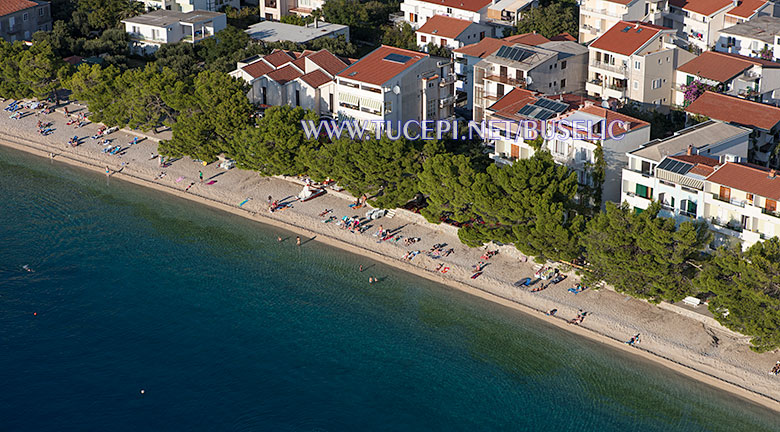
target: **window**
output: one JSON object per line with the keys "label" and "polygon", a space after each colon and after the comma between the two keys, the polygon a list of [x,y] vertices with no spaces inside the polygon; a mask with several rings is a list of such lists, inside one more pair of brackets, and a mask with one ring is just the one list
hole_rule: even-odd
{"label": "window", "polygon": [[773,212],[775,212],[777,209],[777,205],[776,201],[768,199],[766,199],[765,209],[768,211]]}
{"label": "window", "polygon": [[38,15],[40,16],[44,16],[45,14],[45,8],[39,8],[38,11]]}
{"label": "window", "polygon": [[662,84],[662,80],[660,79],[656,79],[652,81],[652,88],[655,89],[661,88]]}
{"label": "window", "polygon": [[562,89],[565,88],[566,84],[566,80],[564,79],[562,79],[560,84]]}
{"label": "window", "polygon": [[427,36],[423,35],[421,35],[420,38],[421,42],[425,43],[426,41],[427,43]]}
{"label": "window", "polygon": [[753,205],[754,201],[754,195],[751,193],[747,193],[746,196],[747,200],[749,204]]}
{"label": "window", "polygon": [[634,65],[635,70],[641,70],[641,63],[640,61],[636,61],[635,60]]}
{"label": "window", "polygon": [[681,212],[685,215],[691,216],[695,216],[697,211],[697,203],[690,200],[685,199],[680,201],[680,208]]}
{"label": "window", "polygon": [[445,47],[447,43],[447,39],[443,38],[440,41],[440,46]]}
{"label": "window", "polygon": [[565,70],[567,66],[567,60],[566,62],[565,60],[561,62],[561,68],[559,69],[564,70]]}
{"label": "window", "polygon": [[639,86],[639,84],[638,80],[634,80],[633,82],[633,86],[634,90],[638,90]]}
{"label": "window", "polygon": [[483,30],[481,33],[480,31],[479,38],[481,40],[485,38],[485,33]]}
{"label": "window", "polygon": [[295,106],[300,106],[300,91],[296,89],[295,92]]}
{"label": "window", "polygon": [[647,186],[640,184],[636,184],[635,192],[637,196],[648,199],[651,197],[652,188],[648,188]]}
{"label": "window", "polygon": [[504,95],[504,85],[502,84],[497,84],[496,91],[497,96],[499,96],[500,97]]}
{"label": "window", "polygon": [[448,14],[451,14],[452,12],[452,8],[449,8],[449,6],[446,10]]}
{"label": "window", "polygon": [[721,200],[729,202],[730,200],[730,188],[722,186],[720,186],[719,195],[719,197]]}
{"label": "window", "polygon": [[385,108],[384,110],[386,114],[392,112],[392,101],[386,101],[385,104]]}
{"label": "window", "polygon": [[521,81],[523,78],[523,71],[519,69],[516,69],[515,78],[516,80]]}
{"label": "window", "polygon": [[652,167],[650,163],[646,161],[642,161],[641,164],[641,172],[646,175],[652,175]]}
{"label": "window", "polygon": [[334,95],[335,94],[331,93],[329,95],[329,102],[328,104],[330,111],[333,111],[334,105]]}
{"label": "window", "polygon": [[28,14],[29,13],[24,13],[23,16],[23,21],[27,21],[29,17]]}

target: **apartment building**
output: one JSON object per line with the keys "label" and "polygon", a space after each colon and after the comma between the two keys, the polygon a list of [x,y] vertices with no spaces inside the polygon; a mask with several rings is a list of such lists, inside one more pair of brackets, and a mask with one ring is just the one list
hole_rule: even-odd
{"label": "apartment building", "polygon": [[32,34],[38,31],[48,31],[52,29],[52,23],[50,5],[49,1],[29,0],[2,0],[0,3],[0,37],[8,42],[23,41],[30,41]]}
{"label": "apartment building", "polygon": [[[652,201],[658,201],[666,212],[665,216],[697,218],[705,216],[704,178],[710,173],[709,168],[722,161],[744,161],[747,155],[750,129],[711,120],[679,131],[669,138],[653,140],[627,153],[628,162],[622,171],[621,201],[638,211],[646,209]],[[688,164],[678,170],[678,163]],[[688,174],[686,178],[677,177]]]}
{"label": "apartment building", "polygon": [[780,18],[766,15],[720,30],[715,50],[721,52],[739,54],[744,56],[761,58],[774,61],[780,60]]}
{"label": "apartment building", "polygon": [[[577,173],[580,184],[592,185],[590,169],[596,162],[596,148],[601,145],[606,165],[605,180],[602,186],[602,196],[604,200],[619,202],[621,193],[621,172],[627,161],[626,152],[650,140],[650,125],[646,122],[600,107],[580,96],[568,94],[550,98],[522,89],[514,89],[490,107],[487,112],[487,124],[494,126],[495,130],[486,143],[491,150],[490,157],[500,164],[509,164],[516,160],[531,158],[540,148],[549,151],[556,163],[566,166]],[[540,146],[532,140],[523,127],[531,127],[544,139]],[[561,133],[561,127],[568,129],[568,134]],[[577,131],[576,137],[573,131],[574,127]]]}
{"label": "apartment building", "polygon": [[685,88],[695,81],[717,88],[719,92],[731,95],[737,95],[768,103],[777,103],[780,99],[775,99],[775,91],[780,89],[780,63],[733,54],[708,51],[680,66],[676,72],[675,83],[675,105],[684,106],[692,101],[685,101]]}
{"label": "apartment building", "polygon": [[780,161],[776,155],[776,148],[780,134],[780,107],[760,103],[732,96],[711,92],[705,92],[684,109],[689,116],[701,116],[712,119],[751,129],[748,151],[748,162],[756,164],[776,168],[780,167]]}
{"label": "apartment building", "polygon": [[198,11],[183,13],[160,9],[122,21],[131,41],[129,46],[133,52],[140,54],[151,54],[164,44],[181,42],[196,43],[213,36],[218,32],[226,27],[226,14],[204,11]]}
{"label": "apartment building", "polygon": [[256,56],[239,62],[237,69],[229,74],[245,81],[250,87],[247,96],[251,103],[262,107],[285,105],[298,106],[311,110],[322,116],[331,116],[335,105],[335,76],[348,66],[347,59],[342,59],[325,50],[297,53],[280,50],[276,50],[267,56]]}
{"label": "apartment building", "polygon": [[492,30],[487,36],[494,37],[501,37],[505,30],[510,30],[514,27],[517,17],[524,11],[537,6],[537,0],[502,0],[494,2],[493,0],[404,0],[400,6],[403,19],[416,29],[422,26],[432,17],[439,15],[490,25]]}
{"label": "apartment building", "polygon": [[474,66],[487,56],[493,54],[502,46],[510,46],[516,43],[528,45],[538,45],[544,43],[551,41],[550,40],[538,34],[532,33],[511,36],[501,39],[487,37],[476,43],[472,44],[453,50],[454,63],[457,80],[455,85],[456,91],[457,103],[466,107],[469,112],[472,112],[473,106],[473,90],[474,86],[473,77]]}
{"label": "apartment building", "polygon": [[317,39],[326,38],[333,38],[344,37],[346,42],[350,42],[350,35],[349,26],[329,23],[320,20],[301,26],[268,20],[264,20],[249,26],[245,32],[255,41],[268,43],[281,42],[293,42],[299,44],[305,44]]}
{"label": "apartment building", "polygon": [[510,46],[501,46],[496,52],[485,57],[474,66],[473,117],[475,121],[483,120],[484,110],[514,88],[522,88],[548,95],[571,93],[583,93],[583,84],[587,71],[587,48],[573,41],[550,41],[536,46],[523,44],[514,44]]}
{"label": "apartment building", "polygon": [[721,30],[753,19],[761,15],[772,15],[774,4],[767,0],[669,0],[670,13],[666,15],[668,24],[680,31],[690,45],[701,51],[706,51],[715,45],[718,40]]}
{"label": "apartment building", "polygon": [[642,21],[662,25],[662,12],[667,8],[665,0],[580,0],[579,42],[588,43],[602,35],[620,21]]}
{"label": "apartment building", "polygon": [[338,117],[345,120],[350,119],[375,125],[379,122],[390,122],[392,130],[400,125],[410,121],[454,120],[453,107],[455,101],[454,90],[455,76],[451,60],[419,52],[387,46],[381,46],[359,60],[337,75],[336,89],[337,97],[335,110]]}
{"label": "apartment building", "polygon": [[424,48],[430,43],[453,50],[478,42],[483,39],[492,32],[491,27],[470,21],[439,15],[437,15],[427,20],[425,24],[416,31],[417,45]]}
{"label": "apartment building", "polygon": [[229,6],[240,10],[240,0],[136,0],[143,3],[148,11],[160,9],[186,13],[198,10],[217,12],[223,8]]}
{"label": "apartment building", "polygon": [[315,9],[321,9],[326,0],[259,0],[260,16],[267,20],[280,20],[282,16],[292,15],[293,14],[301,16],[309,16]]}
{"label": "apartment building", "polygon": [[692,59],[694,55],[676,46],[673,42],[674,30],[646,23],[631,21],[621,21],[589,45],[590,59],[586,89],[587,95],[607,101],[611,99],[621,102],[635,102],[645,108],[671,105],[673,101],[673,92],[675,71],[679,65]]}

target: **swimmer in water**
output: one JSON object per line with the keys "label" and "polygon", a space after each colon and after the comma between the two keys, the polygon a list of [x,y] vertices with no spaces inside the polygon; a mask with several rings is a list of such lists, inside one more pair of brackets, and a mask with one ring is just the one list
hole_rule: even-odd
{"label": "swimmer in water", "polygon": [[23,265],[22,268],[28,272],[33,272],[35,271],[28,266],[30,265]]}

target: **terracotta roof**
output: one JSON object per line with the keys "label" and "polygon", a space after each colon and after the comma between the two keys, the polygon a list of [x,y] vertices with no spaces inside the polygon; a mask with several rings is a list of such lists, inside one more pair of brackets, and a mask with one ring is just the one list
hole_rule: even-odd
{"label": "terracotta roof", "polygon": [[275,70],[267,74],[267,76],[280,84],[285,84],[290,81],[303,75],[301,72],[291,65],[287,65],[280,69]]}
{"label": "terracotta roof", "polygon": [[[678,68],[677,70],[690,74],[723,83],[739,75],[746,70],[756,65],[760,65],[765,64],[766,60],[762,63],[753,58],[732,54],[723,53],[711,51],[706,51]],[[780,63],[775,63],[769,62],[777,67],[780,67]]]}
{"label": "terracotta roof", "polygon": [[519,43],[536,46],[545,43],[550,42],[551,40],[539,34],[533,33],[526,33],[517,35],[509,36],[501,39],[512,44]]}
{"label": "terracotta roof", "polygon": [[577,38],[566,32],[561,33],[561,34],[554,36],[549,39],[551,41],[570,41],[577,42]]}
{"label": "terracotta roof", "polygon": [[717,120],[733,123],[744,126],[757,128],[769,131],[780,123],[780,108],[771,105],[750,101],[736,97],[712,92],[705,92],[688,106],[684,111],[694,114],[702,115]]}
{"label": "terracotta roof", "polygon": [[[544,95],[524,89],[514,88],[488,108],[498,116],[509,119],[524,120],[529,118],[523,115],[518,114],[519,110],[526,105],[532,104],[541,98],[545,98]],[[564,94],[548,98],[570,105],[566,111],[579,107],[584,101],[584,97],[572,94]]]}
{"label": "terracotta roof", "polygon": [[2,0],[0,3],[0,16],[6,15],[26,9],[34,7],[38,5],[37,3],[29,0]]}
{"label": "terracotta roof", "polygon": [[417,30],[418,33],[429,34],[447,38],[454,39],[466,30],[473,22],[465,20],[439,15],[435,15],[426,21],[424,25]]}
{"label": "terracotta roof", "polygon": [[320,69],[317,69],[300,77],[304,81],[312,87],[317,88],[327,83],[332,81],[332,78]]}
{"label": "terracotta roof", "polygon": [[733,4],[733,0],[669,0],[670,5],[681,8],[685,10],[703,15],[709,16]]}
{"label": "terracotta roof", "polygon": [[64,58],[63,57],[63,61],[73,66],[77,65],[77,64],[81,63],[84,58],[83,57],[74,55],[75,56],[71,56]]}
{"label": "terracotta roof", "polygon": [[347,68],[348,64],[325,49],[306,56],[307,58],[331,75],[335,76],[337,74]]}
{"label": "terracotta roof", "polygon": [[740,0],[738,6],[728,11],[726,14],[743,18],[750,18],[756,13],[758,9],[766,5],[767,1],[765,0]]}
{"label": "terracotta roof", "polygon": [[466,10],[476,12],[485,7],[491,4],[492,0],[420,0],[427,3],[449,7],[455,9]]}
{"label": "terracotta roof", "polygon": [[259,78],[275,69],[260,59],[259,61],[243,67],[242,70],[244,71],[254,78]]}
{"label": "terracotta roof", "polygon": [[772,176],[771,170],[753,165],[748,165],[730,162],[727,162],[707,178],[708,181],[757,195],[774,200],[780,200],[780,175]]}
{"label": "terracotta roof", "polygon": [[662,30],[668,30],[666,28],[650,24],[633,21],[620,21],[601,36],[591,43],[590,47],[599,49],[610,52],[628,56],[633,54],[657,35]]}
{"label": "terracotta roof", "polygon": [[272,65],[277,68],[287,63],[296,59],[295,55],[282,50],[275,50],[270,54],[264,56],[263,59]]}
{"label": "terracotta roof", "polygon": [[692,164],[693,168],[687,173],[699,175],[703,177],[707,177],[714,172],[715,168],[721,165],[720,161],[717,159],[701,155],[684,155],[669,156],[669,158]]}
{"label": "terracotta roof", "polygon": [[[365,83],[379,85],[383,84],[423,58],[430,56],[424,53],[393,47],[383,45],[362,58],[358,61],[341,72],[337,76]],[[385,58],[393,54],[400,56],[399,59],[405,60],[403,63]]]}
{"label": "terracotta roof", "polygon": [[626,123],[629,125],[628,130],[629,131],[649,126],[649,123],[602,107],[594,105],[589,105],[580,109],[580,111],[598,116],[605,119],[609,123],[613,121],[621,121]]}

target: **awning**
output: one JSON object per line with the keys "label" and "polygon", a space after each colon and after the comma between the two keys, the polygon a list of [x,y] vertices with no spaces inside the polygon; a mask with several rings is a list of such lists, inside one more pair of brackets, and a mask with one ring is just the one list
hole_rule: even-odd
{"label": "awning", "polygon": [[358,106],[359,104],[359,97],[355,95],[347,93],[339,93],[339,99],[340,103],[345,103],[351,105]]}
{"label": "awning", "polygon": [[373,111],[380,112],[382,111],[383,101],[379,101],[372,99],[367,99],[363,98],[362,100],[361,98],[361,106]]}

